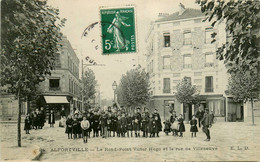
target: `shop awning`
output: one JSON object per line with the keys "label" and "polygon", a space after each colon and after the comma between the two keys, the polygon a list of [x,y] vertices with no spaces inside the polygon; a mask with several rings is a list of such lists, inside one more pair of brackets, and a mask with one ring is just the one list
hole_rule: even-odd
{"label": "shop awning", "polygon": [[44,96],[46,103],[50,103],[48,104],[55,103],[69,103],[66,97],[67,96]]}

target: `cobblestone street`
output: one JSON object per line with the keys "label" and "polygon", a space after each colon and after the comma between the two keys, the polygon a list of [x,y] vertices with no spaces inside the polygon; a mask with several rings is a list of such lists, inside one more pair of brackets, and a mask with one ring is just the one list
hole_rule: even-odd
{"label": "cobblestone street", "polygon": [[[183,138],[178,137],[168,136],[161,132],[159,138],[120,138],[116,137],[105,139],[100,137],[96,138],[90,138],[87,144],[83,143],[82,139],[67,139],[67,136],[64,132],[65,128],[59,128],[56,124],[54,129],[46,126],[41,130],[31,130],[29,136],[22,132],[22,146],[37,145],[43,149],[44,149],[43,156],[39,159],[49,161],[54,159],[64,161],[88,159],[90,161],[118,161],[129,160],[136,161],[143,160],[160,161],[164,160],[168,161],[175,160],[239,160],[260,160],[259,150],[260,148],[260,132],[259,121],[256,126],[252,126],[248,123],[237,122],[235,123],[228,123],[220,122],[213,125],[211,129],[211,134],[212,140],[209,142],[204,142],[205,136],[200,129],[196,138],[191,138],[189,130],[189,125],[186,125],[186,131]],[[16,124],[2,124],[1,147],[2,160],[3,159],[15,160],[18,156],[20,160],[25,158],[20,157],[26,154],[12,156],[19,151],[13,151],[8,153],[4,152],[11,148],[14,148],[18,150],[16,138]],[[71,150],[64,151],[67,148],[71,148]]]}

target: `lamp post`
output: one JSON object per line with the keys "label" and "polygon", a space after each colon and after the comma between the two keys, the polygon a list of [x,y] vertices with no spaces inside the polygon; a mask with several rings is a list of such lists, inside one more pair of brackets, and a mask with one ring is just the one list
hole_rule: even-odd
{"label": "lamp post", "polygon": [[116,81],[114,81],[112,85],[112,89],[114,90],[114,101],[116,104],[116,95],[115,97],[116,94],[115,89],[116,91],[117,85]]}

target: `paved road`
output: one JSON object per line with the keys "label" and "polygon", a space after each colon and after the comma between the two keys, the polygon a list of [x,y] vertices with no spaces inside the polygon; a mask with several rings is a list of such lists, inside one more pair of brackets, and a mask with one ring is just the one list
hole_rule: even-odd
{"label": "paved road", "polygon": [[[115,137],[106,139],[100,138],[90,138],[87,144],[83,143],[82,139],[67,139],[67,136],[64,132],[64,128],[57,127],[53,128],[45,127],[41,130],[32,130],[30,135],[22,134],[22,145],[35,144],[46,150],[40,160],[60,160],[67,161],[88,159],[88,161],[122,161],[127,159],[129,161],[160,161],[164,160],[168,161],[177,160],[247,160],[260,160],[260,156],[259,152],[260,148],[260,123],[255,126],[251,126],[250,124],[241,122],[233,123],[228,123],[220,122],[215,124],[211,129],[212,140],[209,143],[204,141],[205,137],[200,128],[197,138],[191,138],[189,130],[189,125],[186,125],[186,131],[183,138],[168,136],[161,132],[159,138],[121,138]],[[16,147],[16,125],[12,124],[2,124],[1,147]],[[2,157],[4,154],[2,151]]]}

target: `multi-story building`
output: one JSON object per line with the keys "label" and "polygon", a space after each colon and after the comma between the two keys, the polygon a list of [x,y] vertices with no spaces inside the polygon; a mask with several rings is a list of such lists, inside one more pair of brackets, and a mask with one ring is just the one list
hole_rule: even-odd
{"label": "multi-story building", "polygon": [[54,109],[57,113],[64,106],[68,114],[70,112],[75,108],[81,109],[81,95],[82,83],[79,77],[79,65],[80,61],[66,37],[63,37],[62,41],[60,42],[62,46],[57,54],[55,54],[56,58],[55,66],[55,70],[53,70],[51,75],[47,77],[45,81],[40,84],[39,89],[41,93],[41,97],[37,104],[37,107],[43,106]]}
{"label": "multi-story building", "polygon": [[[228,115],[226,109],[226,100],[225,91],[227,87],[227,73],[223,62],[216,59],[216,50],[221,44],[221,43],[226,41],[225,23],[217,24],[212,28],[211,23],[203,21],[205,17],[201,11],[196,9],[186,8],[180,3],[180,10],[170,15],[168,14],[160,14],[164,16],[152,23],[150,30],[146,39],[148,45],[147,52],[147,70],[150,74],[151,92],[152,97],[148,105],[152,111],[156,107],[164,118],[169,118],[170,114],[170,109],[174,109],[179,114],[184,114],[185,119],[188,121],[198,108],[191,105],[185,107],[174,98],[174,92],[176,92],[176,85],[185,77],[191,81],[192,85],[195,85],[200,92],[201,101],[200,103],[200,107],[204,108],[206,107],[215,112],[215,115],[223,118]],[[235,104],[234,110],[238,119],[242,117],[242,104]],[[212,42],[211,33],[217,33],[216,40],[213,44]]]}

